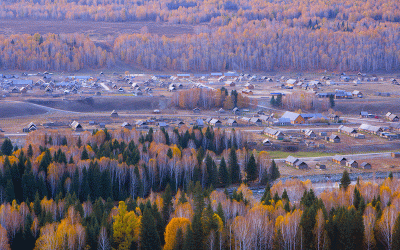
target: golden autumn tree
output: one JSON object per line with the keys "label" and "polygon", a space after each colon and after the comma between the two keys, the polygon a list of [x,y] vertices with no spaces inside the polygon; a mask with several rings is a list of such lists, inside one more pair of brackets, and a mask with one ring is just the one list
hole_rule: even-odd
{"label": "golden autumn tree", "polygon": [[178,217],[176,218],[172,218],[170,222],[168,224],[165,231],[165,243],[164,250],[170,250],[174,249],[176,240],[176,236],[178,229],[180,229],[185,233],[187,226],[191,224],[188,218]]}

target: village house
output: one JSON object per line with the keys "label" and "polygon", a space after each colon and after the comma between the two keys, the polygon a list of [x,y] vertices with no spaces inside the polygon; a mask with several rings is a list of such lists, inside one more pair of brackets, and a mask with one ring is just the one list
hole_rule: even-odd
{"label": "village house", "polygon": [[372,167],[370,163],[364,162],[360,164],[360,167],[363,169],[372,169]]}
{"label": "village house", "polygon": [[196,113],[200,113],[201,111],[201,109],[197,107],[193,109],[193,112]]}
{"label": "village house", "polygon": [[214,118],[211,120],[210,119],[209,125],[216,127],[220,127],[222,126],[222,122],[218,119]]}
{"label": "village house", "polygon": [[306,121],[305,120],[300,114],[288,111],[286,111],[282,116],[281,118],[287,118],[289,119],[291,124],[302,124]]}
{"label": "village house", "polygon": [[317,163],[315,167],[317,168],[315,169],[319,169],[324,170],[326,169],[326,165],[325,164]]}
{"label": "village house", "polygon": [[368,112],[364,111],[361,111],[360,113],[360,117],[363,118],[368,118],[369,116]]}
{"label": "village house", "polygon": [[231,81],[227,81],[225,84],[225,86],[230,87],[235,87],[235,82]]}
{"label": "village house", "polygon": [[285,161],[285,163],[294,167],[298,169],[308,169],[308,165],[305,162],[298,159],[292,156],[288,156]]}
{"label": "village house", "polygon": [[329,136],[329,141],[335,143],[339,143],[340,141],[340,137],[338,135],[332,134],[333,135]]}
{"label": "village house", "polygon": [[340,118],[338,115],[334,114],[329,114],[328,116],[329,120],[335,123],[338,123]]}
{"label": "village house", "polygon": [[383,129],[381,127],[369,125],[367,124],[361,124],[359,128],[358,127],[359,131],[362,131],[373,134],[378,135],[382,132],[383,132]]}
{"label": "village house", "polygon": [[260,118],[256,117],[251,117],[253,118],[250,118],[249,122],[258,126],[262,126],[262,120]]}
{"label": "village house", "polygon": [[346,135],[352,136],[353,134],[357,134],[357,130],[353,128],[348,127],[343,125],[340,125],[338,128],[338,132],[341,133],[348,134]]}
{"label": "village house", "polygon": [[23,132],[27,133],[37,130],[37,126],[32,122],[30,123],[25,127],[23,128]]}
{"label": "village house", "polygon": [[279,140],[283,140],[284,138],[284,133],[278,130],[276,130],[268,127],[264,129],[262,133],[272,138]]}
{"label": "village house", "polygon": [[236,114],[236,115],[240,114],[240,109],[236,107],[234,109],[233,107],[232,113]]}
{"label": "village house", "polygon": [[346,166],[349,167],[354,168],[358,168],[358,164],[357,161],[353,160],[350,160],[346,162]]}
{"label": "village house", "polygon": [[117,112],[114,110],[111,112],[111,117],[114,117],[115,118],[119,116]]}
{"label": "village house", "polygon": [[132,129],[132,125],[130,123],[126,122],[125,122],[121,124],[121,127],[123,128],[130,129],[128,130]]}
{"label": "village house", "polygon": [[344,166],[345,164],[346,166],[347,159],[344,157],[339,155],[335,155],[332,159],[332,161],[336,163]]}
{"label": "village house", "polygon": [[204,120],[202,119],[196,119],[196,126],[201,128],[204,127]]}
{"label": "village house", "polygon": [[399,121],[399,117],[396,115],[390,112],[388,112],[385,116],[388,121],[393,122],[397,122]]}
{"label": "village house", "polygon": [[267,138],[268,139],[264,139],[262,143],[263,143],[264,146],[272,146],[272,142]]}
{"label": "village house", "polygon": [[245,88],[251,90],[255,88],[255,86],[254,85],[250,83],[246,83],[244,86]]}
{"label": "village house", "polygon": [[355,97],[362,98],[363,96],[363,94],[359,91],[358,90],[354,90],[352,93],[352,96]]}
{"label": "village house", "polygon": [[237,127],[238,125],[237,121],[234,119],[231,118],[227,120],[227,125],[233,127]]}
{"label": "village house", "polygon": [[309,138],[315,139],[317,136],[314,131],[313,131],[310,129],[305,129],[304,132],[305,136]]}
{"label": "village house", "polygon": [[253,91],[249,89],[244,89],[241,91],[243,94],[252,95],[253,95]]}
{"label": "village house", "polygon": [[79,122],[75,121],[73,121],[70,126],[73,130],[78,131],[83,131],[83,127],[82,126]]}

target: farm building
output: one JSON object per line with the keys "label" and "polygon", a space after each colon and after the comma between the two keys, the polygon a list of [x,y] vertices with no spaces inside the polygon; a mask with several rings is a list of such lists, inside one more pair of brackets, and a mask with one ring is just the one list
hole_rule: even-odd
{"label": "farm building", "polygon": [[309,168],[307,163],[303,162],[305,161],[298,160],[295,164],[295,167],[298,169],[303,169],[301,170],[307,169]]}
{"label": "farm building", "polygon": [[314,131],[313,131],[310,129],[306,129],[304,132],[306,137],[312,138],[316,138],[317,136]]}
{"label": "farm building", "polygon": [[222,108],[221,108],[216,112],[221,113],[225,113],[225,110]]}
{"label": "farm building", "polygon": [[135,123],[135,127],[138,128],[147,128],[148,125],[146,121],[140,120],[139,120]]}
{"label": "farm building", "polygon": [[315,167],[317,168],[315,169],[322,169],[320,170],[325,169],[326,169],[326,165],[319,163],[317,163]]}
{"label": "farm building", "polygon": [[288,118],[280,118],[276,120],[274,120],[273,125],[278,126],[286,126],[291,125],[290,119]]}
{"label": "farm building", "polygon": [[249,89],[244,89],[240,92],[242,92],[242,94],[253,95],[253,91]]}
{"label": "farm building", "polygon": [[82,126],[79,122],[75,121],[73,121],[70,126],[71,126],[72,129],[76,131],[83,131],[83,127]]}
{"label": "farm building", "polygon": [[360,167],[363,169],[371,169],[372,167],[370,163],[364,162],[360,164]]}
{"label": "farm building", "polygon": [[383,130],[381,127],[369,125],[370,124],[361,124],[359,128],[360,131],[362,131],[373,134],[378,134],[384,131]]}
{"label": "farm building", "polygon": [[399,121],[399,117],[396,115],[390,112],[388,112],[385,116],[387,120],[393,122],[397,122]]}
{"label": "farm building", "polygon": [[228,119],[227,121],[227,125],[233,127],[237,127],[238,125],[237,121],[236,120],[231,118],[232,119]]}
{"label": "farm building", "polygon": [[286,111],[282,116],[281,118],[286,118],[290,119],[290,123],[293,124],[302,124],[306,121],[305,120],[300,114],[288,111]]}
{"label": "farm building", "polygon": [[132,129],[132,125],[129,123],[127,122],[125,122],[121,124],[122,129],[123,128]]}
{"label": "farm building", "polygon": [[289,86],[293,87],[298,81],[295,79],[289,79],[286,81],[286,85]]}
{"label": "farm building", "polygon": [[262,133],[268,136],[278,140],[282,140],[284,139],[284,135],[283,132],[268,127],[264,129]]}
{"label": "farm building", "polygon": [[344,157],[339,155],[335,155],[332,159],[332,161],[338,164],[342,165],[346,165],[347,159]]}
{"label": "farm building", "polygon": [[285,163],[289,165],[294,166],[295,162],[299,161],[299,159],[289,155],[285,160]]}
{"label": "farm building", "polygon": [[167,126],[169,125],[165,122],[159,122],[157,123],[158,127],[163,128],[169,127]]}
{"label": "farm building", "polygon": [[391,131],[400,132],[400,123],[390,123],[389,127]]}
{"label": "farm building", "polygon": [[357,161],[353,160],[350,160],[346,162],[346,166],[349,167],[354,168],[358,168],[358,164]]}
{"label": "farm building", "polygon": [[357,134],[357,130],[353,128],[348,127],[343,125],[340,125],[338,128],[338,132],[346,134],[352,136],[353,134]]}
{"label": "farm building", "polygon": [[333,135],[329,136],[329,141],[335,143],[339,143],[340,141],[340,137],[338,135],[332,134]]}
{"label": "farm building", "polygon": [[118,117],[119,116],[117,112],[114,110],[111,112],[111,117]]}
{"label": "farm building", "polygon": [[225,84],[225,86],[230,87],[235,87],[235,82],[233,81],[227,81]]}

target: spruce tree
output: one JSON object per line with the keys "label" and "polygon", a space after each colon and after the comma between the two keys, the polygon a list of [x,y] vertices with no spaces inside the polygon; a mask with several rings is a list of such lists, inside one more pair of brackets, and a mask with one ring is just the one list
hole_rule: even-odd
{"label": "spruce tree", "polygon": [[149,208],[145,207],[143,215],[141,221],[140,242],[140,249],[145,250],[161,250],[161,245],[154,218]]}
{"label": "spruce tree", "polygon": [[88,153],[86,149],[86,147],[84,147],[81,155],[81,160],[85,160],[89,159],[89,157]]}
{"label": "spruce tree", "polygon": [[271,167],[271,180],[275,180],[279,178],[280,177],[280,173],[278,168],[274,160],[272,160]]}
{"label": "spruce tree", "polygon": [[351,183],[349,175],[346,169],[343,173],[342,177],[340,181],[340,188],[342,188],[346,190],[347,188],[350,184]]}
{"label": "spruce tree", "polygon": [[218,176],[219,182],[224,188],[228,183],[229,185],[229,178],[230,180],[229,174],[224,157],[222,157],[218,171]]}
{"label": "spruce tree", "polygon": [[196,250],[198,249],[195,244],[194,237],[192,229],[190,225],[187,226],[187,227],[185,239],[183,249],[186,250]]}
{"label": "spruce tree", "polygon": [[3,155],[11,156],[10,155],[12,154],[13,150],[13,146],[11,140],[8,138],[6,138],[3,143],[1,147],[1,151]]}
{"label": "spruce tree", "polygon": [[240,183],[240,169],[239,165],[237,161],[237,158],[235,150],[232,147],[230,151],[229,161],[229,165],[231,176],[231,184]]}
{"label": "spruce tree", "polygon": [[247,181],[253,181],[257,179],[257,167],[255,159],[253,153],[250,157],[246,167]]}
{"label": "spruce tree", "polygon": [[168,183],[162,196],[163,200],[162,215],[163,220],[164,228],[166,227],[169,221],[171,211],[172,207],[172,192],[169,184]]}

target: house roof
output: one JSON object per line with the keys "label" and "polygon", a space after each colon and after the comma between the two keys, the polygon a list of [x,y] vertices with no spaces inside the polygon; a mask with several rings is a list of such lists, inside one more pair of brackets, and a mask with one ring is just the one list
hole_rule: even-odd
{"label": "house roof", "polygon": [[127,122],[123,122],[125,123],[121,123],[123,124],[120,126],[125,127],[131,126],[131,124]]}
{"label": "house roof", "polygon": [[344,157],[340,155],[335,155],[333,158],[333,160],[339,161],[346,160],[344,161],[348,160]]}
{"label": "house roof", "polygon": [[279,134],[284,135],[281,131],[267,127],[267,128],[264,129],[263,132],[269,134],[273,135],[277,135]]}
{"label": "house roof", "polygon": [[359,165],[362,167],[364,167],[368,165],[372,165],[366,162],[364,162]]}
{"label": "house roof", "polygon": [[196,122],[198,126],[204,126],[204,120],[202,119],[197,119]]}
{"label": "house roof", "polygon": [[342,125],[337,128],[341,131],[343,131],[347,133],[357,133],[356,129]]}
{"label": "house roof", "polygon": [[211,119],[209,123],[212,124],[220,123],[222,122],[218,119],[214,118],[212,119]]}
{"label": "house roof", "polygon": [[368,116],[368,112],[364,111],[362,111],[361,110],[360,115],[364,116]]}
{"label": "house roof", "polygon": [[289,118],[291,122],[292,121],[295,121],[300,115],[300,114],[288,111],[286,111],[282,116],[281,118]]}
{"label": "house roof", "polygon": [[310,129],[306,129],[305,131],[305,135],[310,136],[308,135],[316,134]]}
{"label": "house roof", "polygon": [[340,139],[340,137],[338,135],[334,134],[332,134],[332,136],[331,134],[329,138],[332,139]]}
{"label": "house roof", "polygon": [[81,124],[79,122],[75,121],[74,120],[71,124],[71,127],[76,129],[77,128],[82,128]]}
{"label": "house roof", "polygon": [[227,120],[227,123],[230,124],[236,123],[238,122],[234,119],[231,118]]}
{"label": "house roof", "polygon": [[250,122],[255,123],[262,122],[262,120],[257,117],[252,117],[251,119],[250,117]]}
{"label": "house roof", "polygon": [[370,124],[361,124],[359,128],[359,129],[368,131],[375,132],[375,133],[381,131],[382,129],[381,127],[369,125]]}
{"label": "house roof", "polygon": [[350,164],[357,163],[358,165],[357,161],[353,160],[350,160],[346,163]]}
{"label": "house roof", "polygon": [[293,164],[295,164],[298,160],[299,162],[299,159],[289,155],[286,159],[286,160],[284,161],[289,162]]}

